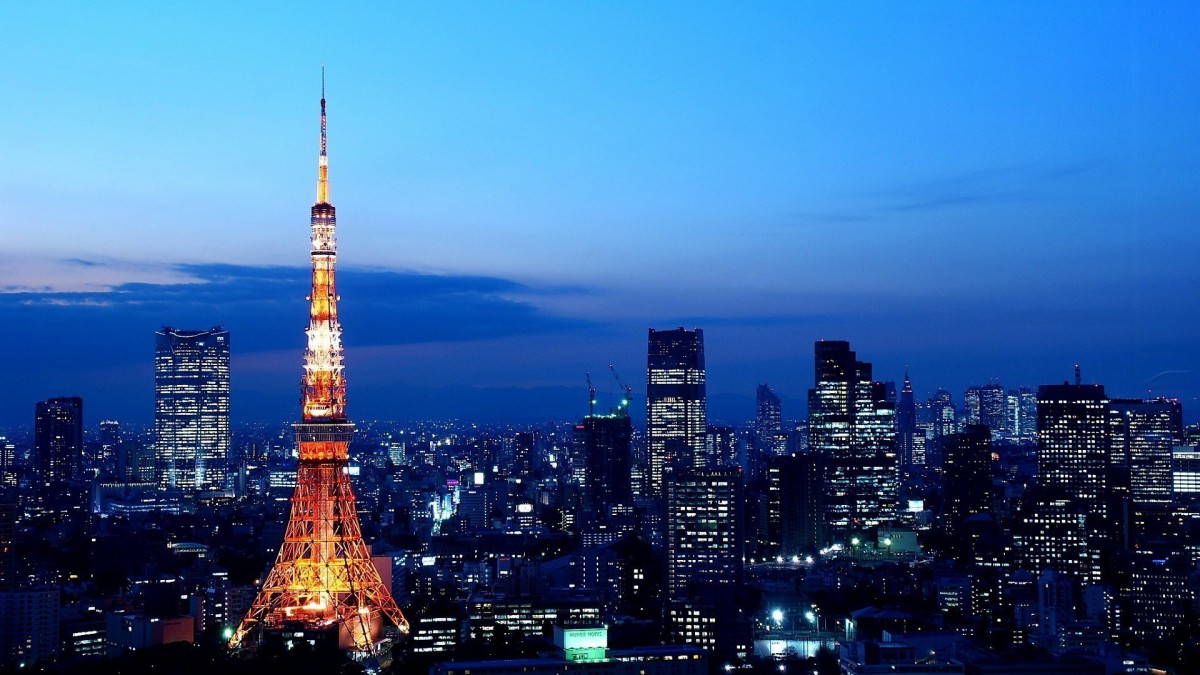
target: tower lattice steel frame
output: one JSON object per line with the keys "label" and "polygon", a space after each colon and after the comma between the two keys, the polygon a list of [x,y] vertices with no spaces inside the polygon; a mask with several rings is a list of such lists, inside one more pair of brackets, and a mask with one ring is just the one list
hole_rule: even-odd
{"label": "tower lattice steel frame", "polygon": [[345,413],[346,382],[335,283],[336,248],[334,207],[329,201],[325,95],[322,75],[319,170],[316,202],[311,208],[312,288],[302,391],[302,422],[292,425],[300,456],[297,478],[283,543],[261,590],[229,642],[230,648],[239,648],[261,636],[263,630],[298,628],[306,630],[339,629],[339,643],[346,649],[376,654],[384,617],[404,632],[408,632],[408,624],[372,561],[362,535],[348,471],[348,447],[354,430]]}

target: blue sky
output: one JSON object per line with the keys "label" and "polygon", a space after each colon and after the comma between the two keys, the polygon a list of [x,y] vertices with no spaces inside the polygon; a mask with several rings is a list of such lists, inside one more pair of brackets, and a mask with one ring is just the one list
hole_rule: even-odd
{"label": "blue sky", "polygon": [[1073,364],[1120,396],[1154,392],[1183,397],[1191,418],[1200,407],[1199,249],[1200,241],[1200,8],[1194,3],[927,3],[485,3],[398,5],[94,3],[2,6],[8,61],[0,73],[4,260],[0,264],[0,316],[8,319],[0,346],[16,360],[17,381],[0,423],[27,423],[39,397],[83,394],[89,418],[150,419],[154,328],[226,325],[234,336],[234,417],[287,417],[295,403],[302,341],[308,207],[313,200],[320,64],[328,66],[332,200],[337,205],[352,416],[394,417],[444,415],[573,415],[584,371],[603,372],[611,362],[635,383],[644,370],[647,327],[704,326],[712,391],[732,401],[722,413],[736,419],[757,381],[771,381],[799,417],[815,338],[848,339],[882,378],[899,378],[908,363],[920,394],[990,381],[1029,386],[1068,378]]}

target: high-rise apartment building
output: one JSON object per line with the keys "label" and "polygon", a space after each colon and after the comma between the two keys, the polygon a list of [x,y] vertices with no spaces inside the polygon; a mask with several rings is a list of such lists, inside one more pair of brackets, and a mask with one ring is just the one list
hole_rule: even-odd
{"label": "high-rise apartment building", "polygon": [[12,667],[14,671],[31,665],[38,661],[49,659],[58,654],[60,642],[60,591],[56,588],[20,589],[0,591],[0,667]]}
{"label": "high-rise apartment building", "polygon": [[83,448],[82,398],[76,397],[50,398],[36,404],[35,425],[34,465],[38,482],[43,485],[60,483],[76,478],[82,468]]}
{"label": "high-rise apartment building", "polygon": [[220,327],[201,331],[165,327],[156,333],[155,376],[155,443],[160,486],[190,492],[224,490],[230,442],[229,418],[230,384],[229,358],[230,354],[229,332]]}
{"label": "high-rise apartment building", "polygon": [[809,390],[809,442],[811,451],[822,454],[826,466],[824,505],[827,537],[832,541],[843,541],[853,532],[887,523],[895,519],[898,473],[895,445],[894,404],[887,401],[883,384],[872,380],[871,364],[858,360],[845,341],[817,341],[815,345],[815,387]]}
{"label": "high-rise apartment building", "polygon": [[674,473],[667,485],[667,529],[666,538],[668,599],[675,600],[686,595],[688,584],[695,582],[740,583],[743,571],[743,487],[741,471],[737,469],[694,469]]}
{"label": "high-rise apartment building", "polygon": [[673,469],[702,468],[706,463],[705,440],[707,420],[707,404],[703,333],[702,329],[688,330],[681,328],[671,330],[649,329],[647,379],[647,435],[649,470],[648,493],[655,496],[663,494],[664,474]]}

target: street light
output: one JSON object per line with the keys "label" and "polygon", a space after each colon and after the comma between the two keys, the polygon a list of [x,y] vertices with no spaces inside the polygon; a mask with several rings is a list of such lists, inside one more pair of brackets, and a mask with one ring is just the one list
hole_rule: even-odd
{"label": "street light", "polygon": [[771,617],[777,625],[781,625],[784,618],[784,614],[782,610],[776,609],[771,612]]}

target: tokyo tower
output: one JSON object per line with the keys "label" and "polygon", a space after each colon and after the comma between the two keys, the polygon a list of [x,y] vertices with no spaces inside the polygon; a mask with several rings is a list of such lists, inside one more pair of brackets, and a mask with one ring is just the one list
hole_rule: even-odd
{"label": "tokyo tower", "polygon": [[346,384],[335,283],[336,248],[334,207],[329,201],[325,93],[322,73],[319,162],[316,203],[311,208],[311,240],[312,286],[302,389],[302,422],[292,425],[300,457],[296,485],[290,504],[290,516],[276,560],[261,590],[229,642],[230,649],[256,643],[265,630],[337,631],[339,645],[344,649],[376,655],[385,619],[406,633],[409,625],[376,569],[362,535],[348,470],[348,447],[354,430],[345,413]]}

